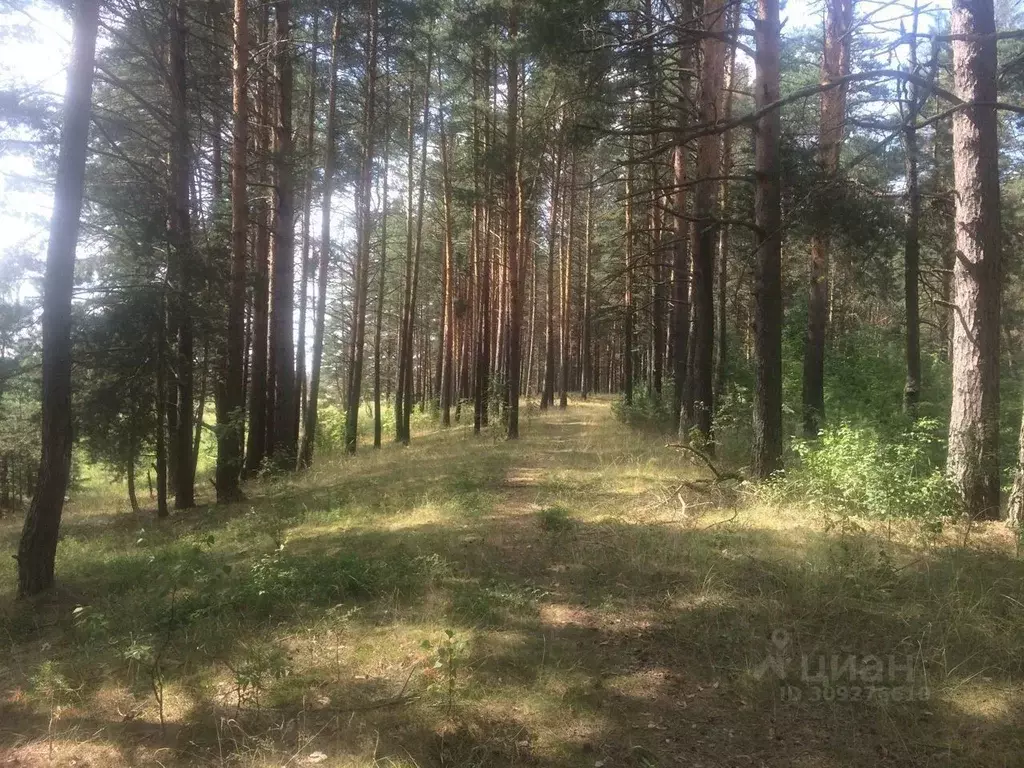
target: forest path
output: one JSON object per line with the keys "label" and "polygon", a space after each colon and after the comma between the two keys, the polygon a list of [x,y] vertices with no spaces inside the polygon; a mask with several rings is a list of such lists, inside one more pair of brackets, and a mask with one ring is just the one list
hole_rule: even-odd
{"label": "forest path", "polygon": [[[809,509],[754,505],[747,496],[703,482],[708,473],[665,447],[666,437],[630,429],[613,418],[609,401],[601,399],[542,414],[526,406],[519,442],[461,425],[442,431],[422,423],[410,447],[360,448],[358,456],[325,458],[308,474],[251,484],[249,501],[230,508],[201,508],[164,522],[111,512],[93,500],[70,509],[58,563],[65,591],[41,612],[0,600],[0,634],[11,650],[0,662],[0,765],[579,766],[944,766],[1017,764],[1024,744],[1024,612],[1024,565],[983,530],[969,546],[933,540],[925,548],[914,530],[850,521],[837,526]],[[11,541],[17,526],[2,520],[0,534]],[[162,728],[155,690],[162,690],[166,726]]]}

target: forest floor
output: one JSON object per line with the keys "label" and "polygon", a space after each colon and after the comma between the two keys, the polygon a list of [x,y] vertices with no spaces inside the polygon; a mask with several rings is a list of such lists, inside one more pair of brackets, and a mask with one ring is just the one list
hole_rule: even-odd
{"label": "forest floor", "polygon": [[[665,447],[665,437],[634,431],[613,420],[607,400],[542,414],[527,408],[520,442],[511,443],[461,427],[418,434],[411,447],[361,448],[355,458],[327,458],[306,475],[252,484],[248,502],[225,508],[201,507],[165,521],[120,510],[108,491],[82,493],[69,505],[59,555],[60,591],[33,605],[13,601],[13,566],[0,571],[0,766],[122,766],[723,766],[1020,766],[1024,752],[1024,566],[1003,526],[951,527],[941,533],[904,525],[829,518],[807,506],[768,506],[739,485],[710,483],[708,470]],[[13,552],[21,520],[0,519],[0,548]]]}

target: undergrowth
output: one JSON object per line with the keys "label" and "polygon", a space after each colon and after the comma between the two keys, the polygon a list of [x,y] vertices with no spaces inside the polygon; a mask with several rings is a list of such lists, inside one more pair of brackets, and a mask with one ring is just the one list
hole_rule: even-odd
{"label": "undergrowth", "polygon": [[793,502],[805,502],[826,512],[882,519],[907,518],[935,524],[959,516],[960,508],[956,488],[944,473],[941,458],[944,443],[940,424],[933,419],[922,419],[886,434],[874,427],[842,423],[826,427],[816,440],[792,439],[792,449],[796,459],[771,484],[767,495]]}

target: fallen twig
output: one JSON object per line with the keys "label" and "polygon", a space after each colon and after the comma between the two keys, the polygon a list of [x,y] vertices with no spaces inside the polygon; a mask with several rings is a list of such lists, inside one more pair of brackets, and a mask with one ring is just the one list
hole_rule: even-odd
{"label": "fallen twig", "polygon": [[738,510],[735,510],[732,516],[729,518],[713,522],[707,525],[702,527],[701,530],[707,530],[714,527],[718,525],[726,524],[730,523],[736,519],[738,515]]}
{"label": "fallen twig", "polygon": [[698,458],[709,468],[716,478],[716,482],[721,482],[727,480],[743,480],[742,476],[737,473],[720,471],[706,454],[687,444],[675,443],[669,444],[665,447],[683,450]]}

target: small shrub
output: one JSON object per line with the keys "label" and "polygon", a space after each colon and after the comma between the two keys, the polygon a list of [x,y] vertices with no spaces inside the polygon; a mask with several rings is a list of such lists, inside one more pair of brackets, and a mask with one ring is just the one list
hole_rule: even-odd
{"label": "small shrub", "polygon": [[542,509],[538,514],[540,526],[543,530],[552,533],[561,533],[569,531],[575,526],[570,511],[563,507],[557,506]]}
{"label": "small shrub", "polygon": [[243,646],[243,654],[234,666],[228,665],[234,676],[236,699],[236,709],[240,709],[247,704],[252,704],[258,713],[261,708],[261,701],[271,684],[284,678],[291,672],[291,660],[283,650],[275,645],[264,643],[257,643]]}
{"label": "small shrub", "polygon": [[50,760],[53,760],[54,738],[54,726],[65,708],[69,706],[78,695],[79,691],[71,685],[56,663],[49,660],[42,663],[31,678],[31,695],[47,706],[48,712],[47,739]]}
{"label": "small shrub", "polygon": [[467,654],[468,642],[451,629],[446,629],[438,642],[434,644],[428,639],[424,639],[421,644],[422,649],[434,652],[433,672],[436,676],[435,681],[428,687],[443,692],[447,700],[447,707],[449,711],[453,708],[456,689],[460,672]]}
{"label": "small shrub", "polygon": [[671,411],[672,396],[669,388],[665,388],[661,394],[643,387],[638,387],[633,394],[632,402],[627,404],[624,399],[615,401],[612,405],[612,410],[616,418],[632,427],[664,431],[670,431],[675,420]]}
{"label": "small shrub", "polygon": [[786,496],[806,499],[827,512],[887,519],[912,518],[931,522],[959,514],[957,492],[939,465],[942,445],[939,423],[924,419],[885,436],[872,427],[857,427],[844,423],[828,428],[814,441],[797,440],[792,444],[799,461],[781,477],[776,488]]}
{"label": "small shrub", "polygon": [[41,663],[30,679],[32,694],[40,700],[46,703],[52,712],[69,704],[77,695],[77,689],[72,686],[58,665],[50,659]]}
{"label": "small shrub", "polygon": [[344,444],[344,440],[346,416],[342,409],[334,404],[321,402],[318,406],[315,442],[315,452],[320,455],[328,455],[341,449]]}

